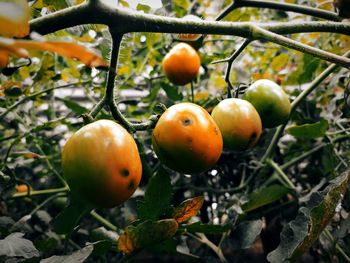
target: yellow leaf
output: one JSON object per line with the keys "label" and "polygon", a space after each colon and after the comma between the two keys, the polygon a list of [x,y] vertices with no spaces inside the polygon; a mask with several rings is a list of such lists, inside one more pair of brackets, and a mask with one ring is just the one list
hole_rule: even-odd
{"label": "yellow leaf", "polygon": [[208,98],[209,97],[209,93],[207,92],[199,92],[195,94],[194,97],[195,101],[199,100],[203,100]]}
{"label": "yellow leaf", "polygon": [[181,223],[186,221],[190,219],[192,217],[196,215],[202,206],[204,201],[204,197],[203,196],[199,196],[191,199],[186,200],[183,202],[177,207],[175,209],[173,214],[173,218],[178,222],[176,223]]}
{"label": "yellow leaf", "polygon": [[129,225],[125,230],[125,231],[119,238],[117,242],[118,244],[118,249],[126,254],[130,254],[134,251],[148,246],[153,245],[165,240],[174,236],[178,228],[178,223],[173,219],[165,219],[157,221],[145,221],[136,226]]}
{"label": "yellow leaf", "polygon": [[289,56],[287,54],[283,53],[274,58],[271,63],[270,66],[273,70],[278,71],[279,71],[284,68],[287,64],[289,59]]}
{"label": "yellow leaf", "polygon": [[10,0],[12,1],[4,0],[0,0],[0,35],[8,37],[23,37],[29,35],[29,29],[30,9],[28,5],[26,0]]}

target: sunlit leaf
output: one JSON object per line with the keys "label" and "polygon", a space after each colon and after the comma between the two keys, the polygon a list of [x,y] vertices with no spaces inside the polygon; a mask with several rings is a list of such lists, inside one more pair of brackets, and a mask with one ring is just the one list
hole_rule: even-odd
{"label": "sunlit leaf", "polygon": [[178,223],[182,223],[188,220],[197,214],[202,206],[204,201],[204,197],[203,196],[199,196],[199,197],[192,198],[184,201],[179,206],[175,208],[173,215],[173,217]]}
{"label": "sunlit leaf", "polygon": [[174,236],[178,228],[178,223],[173,219],[165,219],[157,221],[154,222],[150,221],[146,221],[136,226],[128,226],[118,240],[118,249],[126,254],[129,254],[136,250],[158,243]]}
{"label": "sunlit leaf", "polygon": [[328,129],[329,125],[327,121],[325,119],[321,119],[319,122],[310,124],[296,125],[289,126],[286,130],[286,132],[292,135],[297,138],[311,139],[315,139],[321,137],[323,137]]}
{"label": "sunlit leaf", "polygon": [[278,71],[284,68],[287,64],[289,60],[289,56],[285,53],[283,53],[273,58],[273,59],[270,65],[273,70]]}
{"label": "sunlit leaf", "polygon": [[0,35],[7,37],[23,37],[29,35],[29,29],[30,9],[26,0],[0,0]]}

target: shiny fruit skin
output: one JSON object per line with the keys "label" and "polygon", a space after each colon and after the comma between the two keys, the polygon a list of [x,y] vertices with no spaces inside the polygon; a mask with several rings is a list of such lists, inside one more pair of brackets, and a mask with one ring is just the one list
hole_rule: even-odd
{"label": "shiny fruit skin", "polygon": [[83,127],[71,136],[65,144],[62,155],[62,163],[64,174],[71,191],[83,200],[96,207],[110,208],[125,202],[134,192],[139,184],[142,173],[142,166],[138,150],[135,142],[131,135],[120,125],[110,120],[99,120]]}
{"label": "shiny fruit skin", "polygon": [[247,88],[242,98],[252,103],[258,112],[262,121],[263,127],[272,128],[280,125],[288,121],[291,110],[291,105],[288,96],[279,85],[274,82],[270,80],[265,79],[261,79],[254,82],[251,86]]}
{"label": "shiny fruit skin", "polygon": [[178,43],[167,53],[162,62],[162,67],[165,74],[169,81],[177,85],[184,85],[191,82],[198,74],[200,66],[200,58],[195,49],[188,44],[184,43]]}
{"label": "shiny fruit skin", "polygon": [[181,103],[169,107],[162,115],[158,121],[153,131],[152,141],[153,149],[161,162],[170,168],[176,171],[188,174],[204,172],[216,164],[221,154],[223,146],[222,136],[218,127],[207,111],[198,105],[191,103]]}
{"label": "shiny fruit skin", "polygon": [[224,147],[229,150],[240,151],[246,150],[254,146],[259,140],[262,130],[261,120],[258,113],[252,104],[244,100],[236,98],[230,98],[222,101],[213,109],[212,116],[219,128],[223,137]]}

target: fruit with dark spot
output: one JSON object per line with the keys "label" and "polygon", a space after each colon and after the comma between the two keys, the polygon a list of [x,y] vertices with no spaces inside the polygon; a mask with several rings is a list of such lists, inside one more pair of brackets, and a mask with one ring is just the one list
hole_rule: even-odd
{"label": "fruit with dark spot", "polygon": [[65,178],[71,189],[72,193],[96,207],[110,208],[120,204],[129,199],[139,184],[142,172],[142,166],[138,150],[135,142],[131,135],[120,125],[110,120],[99,120],[83,127],[71,136],[64,147],[62,155],[62,164]]}
{"label": "fruit with dark spot", "polygon": [[212,118],[206,110],[196,104],[188,103],[181,103],[170,107],[162,114],[153,131],[152,141],[153,149],[161,162],[170,168],[176,171],[189,174],[194,173],[199,173],[207,170],[212,167],[216,163],[220,156],[222,151],[223,145],[222,137],[217,126]]}
{"label": "fruit with dark spot", "polygon": [[239,151],[247,150],[255,145],[259,140],[262,130],[261,120],[258,113],[252,104],[245,100],[234,98],[222,100],[213,110],[211,115],[217,124],[221,132],[223,139],[225,148],[230,150]]}
{"label": "fruit with dark spot", "polygon": [[189,45],[185,43],[179,43],[172,48],[166,55],[163,60],[162,63],[163,70],[165,74],[169,81],[177,85],[184,85],[189,83],[196,78],[198,74],[200,66],[200,58],[195,49]]}
{"label": "fruit with dark spot", "polygon": [[288,121],[291,110],[291,105],[288,96],[279,85],[272,81],[265,79],[260,79],[252,84],[245,92],[242,98],[250,102],[256,109],[260,116],[262,123],[263,127],[272,128],[283,124]]}

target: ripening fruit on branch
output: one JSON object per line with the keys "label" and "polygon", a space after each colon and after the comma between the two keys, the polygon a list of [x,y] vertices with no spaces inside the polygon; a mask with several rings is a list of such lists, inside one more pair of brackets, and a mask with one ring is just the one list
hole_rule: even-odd
{"label": "ripening fruit on branch", "polygon": [[195,49],[188,44],[184,43],[178,43],[167,53],[162,62],[162,67],[165,74],[169,81],[177,85],[184,85],[189,83],[197,77],[199,71],[200,65],[200,58]]}
{"label": "ripening fruit on branch", "polygon": [[125,202],[134,192],[138,186],[141,178],[142,170],[141,162],[138,150],[135,142],[131,135],[120,125],[110,120],[100,120],[84,126],[70,137],[63,148],[62,159],[62,163],[64,175],[73,193],[88,203],[96,207],[110,208]]}
{"label": "ripening fruit on branch", "polygon": [[284,91],[279,85],[274,82],[270,80],[264,79],[260,79],[253,83],[245,92],[242,98],[252,103],[258,112],[262,121],[263,127],[272,128],[280,125],[288,121],[291,110],[291,106],[288,95]]}
{"label": "ripening fruit on branch", "polygon": [[252,104],[244,100],[236,98],[230,98],[222,101],[214,108],[211,115],[218,126],[223,137],[224,148],[231,150],[238,151],[246,150],[254,146],[259,140],[262,130],[261,120],[258,113]]}
{"label": "ripening fruit on branch", "polygon": [[[203,37],[201,34],[191,33],[177,33],[179,34],[174,34],[174,39],[181,42],[184,42],[190,45],[197,50],[202,46],[203,42]],[[195,15],[187,15],[182,18],[182,19],[192,21],[199,21],[199,22],[203,21],[201,18]]]}
{"label": "ripening fruit on branch", "polygon": [[212,118],[206,110],[196,104],[190,103],[180,103],[170,107],[162,114],[153,131],[152,142],[153,148],[157,156],[161,162],[170,168],[176,171],[189,174],[204,172],[216,164],[222,152],[223,144],[222,137],[219,129]]}

